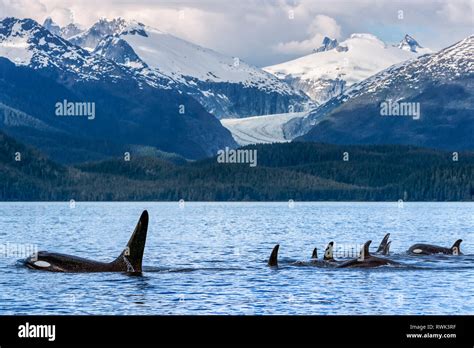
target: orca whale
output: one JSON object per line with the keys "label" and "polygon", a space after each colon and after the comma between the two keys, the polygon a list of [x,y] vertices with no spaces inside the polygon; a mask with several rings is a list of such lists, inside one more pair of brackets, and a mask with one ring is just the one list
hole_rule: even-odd
{"label": "orca whale", "polygon": [[379,246],[376,252],[378,254],[384,255],[388,255],[391,242],[389,241],[388,240],[390,236],[390,233],[387,233],[384,237]]}
{"label": "orca whale", "polygon": [[412,255],[431,255],[435,254],[458,255],[462,255],[460,248],[460,245],[463,239],[458,239],[451,248],[448,248],[434,245],[424,244],[417,244],[413,245],[409,248],[407,252]]}
{"label": "orca whale", "polygon": [[389,260],[390,259],[376,257],[370,254],[369,247],[372,241],[368,240],[361,249],[359,258],[352,259],[344,262],[336,266],[339,268],[370,268],[377,267],[385,265],[399,265],[399,263]]}
{"label": "orca whale", "polygon": [[76,273],[85,272],[116,272],[141,273],[142,269],[142,260],[146,239],[149,219],[148,212],[144,210],[126,247],[120,255],[113,261],[108,263],[85,259],[80,257],[56,253],[52,253],[41,251],[31,256],[25,260],[25,265],[30,268],[38,270],[54,272],[72,272]]}

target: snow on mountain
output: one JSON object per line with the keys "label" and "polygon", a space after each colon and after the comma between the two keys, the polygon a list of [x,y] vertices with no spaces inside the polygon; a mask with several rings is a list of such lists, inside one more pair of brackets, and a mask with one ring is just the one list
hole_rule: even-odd
{"label": "snow on mountain", "polygon": [[45,28],[53,34],[59,36],[60,36],[65,39],[68,39],[83,32],[84,31],[79,25],[72,23],[69,24],[63,27],[61,27],[53,21],[51,17],[47,17],[43,23],[43,27]]}
{"label": "snow on mountain", "polygon": [[340,46],[337,40],[335,39],[333,39],[333,40],[328,37],[325,37],[322,42],[322,45],[318,48],[313,50],[314,53],[328,51],[332,49],[337,49],[340,51],[346,51],[348,47],[344,46]]}
{"label": "snow on mountain", "polygon": [[30,49],[30,37],[29,32],[24,30],[22,25],[23,24],[11,21],[7,17],[4,21],[0,22],[0,56],[5,57],[17,65],[29,65],[34,54]]}
{"label": "snow on mountain", "polygon": [[47,17],[44,22],[43,25],[45,28],[55,35],[60,35],[61,31],[61,30],[60,26],[53,21],[51,17]]}
{"label": "snow on mountain", "polygon": [[60,36],[67,40],[74,36],[75,36],[83,32],[84,31],[79,25],[72,23],[71,23],[61,28],[60,32]]}
{"label": "snow on mountain", "polygon": [[110,35],[115,35],[120,33],[130,23],[125,20],[121,18],[114,19],[110,21],[104,18],[103,18],[96,22],[93,26],[87,30],[82,32],[77,35],[70,37],[69,41],[89,51],[93,51],[101,40]]}
{"label": "snow on mountain", "polygon": [[[413,60],[394,65],[361,82],[354,85],[342,94],[312,111],[307,117],[297,120],[291,120],[283,127],[286,136],[305,135],[301,138],[305,140],[340,143],[368,143],[372,144],[399,143],[450,149],[474,149],[473,137],[474,131],[474,59],[472,53],[474,49],[474,34],[463,40],[436,53],[423,55]],[[415,120],[409,117],[381,117],[380,110],[381,103],[388,100],[398,102],[418,103],[422,114]]]}
{"label": "snow on mountain", "polygon": [[277,90],[281,92],[291,93],[291,89],[286,85],[281,83],[266,73],[232,57],[229,57],[206,48],[201,47],[150,27],[143,27],[147,36],[128,32],[121,35],[134,49],[137,54],[151,67],[174,79],[186,84],[191,78],[205,82],[218,82],[241,83],[246,87],[257,87],[266,90]]}
{"label": "snow on mountain", "polygon": [[[303,91],[317,103],[321,104],[338,95],[355,83],[361,81],[394,64],[415,58],[420,54],[426,53],[427,49],[423,49],[414,41],[408,41],[409,36],[405,36],[410,49],[406,51],[405,46],[399,48],[387,45],[372,34],[352,34],[350,38],[338,44],[328,38],[322,41],[324,49],[303,57],[284,63],[264,68],[268,72],[289,83],[294,87]],[[412,46],[416,51],[411,50]]]}
{"label": "snow on mountain", "polygon": [[405,88],[417,88],[420,83],[424,81],[435,82],[443,82],[474,74],[474,59],[472,53],[474,49],[474,34],[463,40],[436,53],[423,55],[416,59],[396,64],[382,71],[359,83],[354,85],[336,99],[346,101],[352,98],[370,94],[383,89],[397,88],[397,84],[403,83]]}
{"label": "snow on mountain", "polygon": [[219,118],[252,114],[268,114],[287,111],[293,108],[297,111],[310,101],[305,94],[295,90],[269,73],[248,64],[236,57],[227,56],[184,40],[159,30],[134,21],[129,21],[120,18],[109,21],[102,20],[95,24],[88,30],[70,39],[71,42],[121,64],[140,69],[147,67],[161,77],[165,76],[175,83],[177,88],[197,99],[210,112]]}
{"label": "snow on mountain", "polygon": [[[189,158],[198,158],[215,154],[219,148],[236,145],[229,132],[194,99],[173,88],[168,77],[161,77],[144,65],[140,68],[115,62],[100,55],[91,53],[54,34],[31,19],[10,18],[0,19],[0,102],[9,107],[8,116],[0,125],[23,141],[38,147],[53,156],[66,161],[81,161],[89,158],[102,158],[113,153],[120,153],[131,144],[155,147],[159,150],[178,153]],[[92,123],[86,118],[73,122],[69,119],[55,117],[54,105],[63,99],[95,102],[99,115]],[[186,117],[179,114],[178,105],[186,105]],[[61,131],[61,137],[50,135],[53,128]],[[63,150],[70,146],[75,147],[69,152]],[[40,126],[46,123],[50,128]]]}
{"label": "snow on mountain", "polygon": [[102,80],[116,83],[124,79],[128,79],[132,76],[140,86],[148,85],[156,88],[171,89],[174,82],[167,77],[153,72],[145,66],[138,70],[136,66],[130,66],[118,64],[112,60],[90,52],[75,45],[59,36],[53,34],[48,30],[31,19],[20,19],[9,17],[0,22],[0,55],[7,58],[18,65],[26,65],[34,69],[56,69],[68,75],[68,78],[78,81]]}
{"label": "snow on mountain", "polygon": [[69,74],[69,77],[79,80],[94,80],[107,79],[116,80],[124,73],[118,65],[99,56],[92,55],[83,49],[72,44],[66,40],[56,35],[52,34],[49,30],[30,19],[18,19],[10,17],[5,19],[0,22],[0,56],[6,57],[17,65],[26,65],[34,69],[42,69],[53,68]]}
{"label": "snow on mountain", "polygon": [[421,46],[419,44],[415,39],[410,36],[410,35],[406,34],[403,40],[401,40],[399,44],[397,46],[398,48],[407,51],[409,51],[422,54],[431,53],[431,50],[424,48]]}
{"label": "snow on mountain", "polygon": [[283,129],[284,124],[293,119],[307,116],[308,112],[300,112],[296,113],[290,113],[271,115],[249,117],[233,119],[222,119],[220,123],[231,132],[234,139],[239,145],[244,146],[249,144],[266,143],[288,142],[292,140],[292,139],[285,136]]}

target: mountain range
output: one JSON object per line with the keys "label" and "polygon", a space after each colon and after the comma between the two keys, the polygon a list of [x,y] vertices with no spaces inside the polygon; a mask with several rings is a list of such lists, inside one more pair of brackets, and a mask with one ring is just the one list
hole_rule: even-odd
{"label": "mountain range", "polygon": [[210,112],[218,118],[243,117],[250,115],[263,115],[287,112],[291,109],[295,111],[302,110],[306,104],[312,104],[309,98],[303,93],[282,82],[273,75],[246,63],[237,57],[230,57],[181,39],[170,34],[134,21],[128,21],[121,18],[112,20],[102,19],[87,30],[68,39],[69,41],[93,53],[114,61],[119,64],[135,70],[140,74],[146,74],[150,80],[155,76],[159,79],[166,79],[172,88],[192,96]]}
{"label": "mountain range", "polygon": [[[221,148],[260,142],[313,141],[346,144],[410,144],[448,149],[474,149],[472,109],[473,41],[472,36],[435,54],[407,34],[398,44],[389,45],[370,34],[354,34],[342,42],[327,37],[311,54],[292,61],[261,69],[240,60],[197,45],[138,22],[118,18],[111,20],[101,19],[86,30],[74,23],[61,27],[48,17],[42,25],[30,19],[6,18],[0,21],[0,129],[28,145],[32,145],[59,162],[70,163],[99,160],[129,152],[134,154],[167,153],[194,159],[212,156]],[[98,116],[91,120],[85,117],[59,117],[55,112],[55,104],[64,102],[93,103]],[[380,107],[387,104],[408,103],[421,107],[421,118],[383,116]]]}
{"label": "mountain range", "polygon": [[[436,53],[424,55],[412,60],[395,65],[353,86],[340,95],[314,110],[306,117],[291,121],[285,125],[285,130],[293,135],[298,134],[303,135],[297,140],[325,142],[341,144],[407,144],[453,150],[474,149],[474,55],[474,34],[461,41]],[[381,109],[390,103],[391,106],[412,105],[419,108],[419,114],[400,115],[398,111],[387,116]]]}
{"label": "mountain range", "polygon": [[43,23],[43,27],[50,31],[52,34],[60,36],[64,38],[64,39],[68,39],[72,37],[73,36],[77,35],[84,31],[81,26],[78,25],[73,23],[69,23],[69,24],[63,27],[61,27],[55,23],[51,17],[47,17]]}
{"label": "mountain range", "polygon": [[[213,115],[209,114],[195,99],[168,86],[169,80],[152,74],[151,78],[131,68],[87,51],[52,33],[31,19],[4,18],[0,23],[0,121],[0,127],[9,134],[26,143],[35,146],[51,157],[62,162],[77,162],[102,158],[126,152],[136,152],[149,147],[180,154],[188,158],[199,158],[214,155],[218,149],[235,144],[230,134]],[[97,115],[93,121],[83,117],[58,117],[55,113],[55,104],[64,101],[94,103]]]}
{"label": "mountain range", "polygon": [[294,60],[271,66],[265,67],[264,70],[270,72],[283,81],[287,82],[295,88],[304,91],[316,104],[320,105],[342,93],[352,85],[365,79],[385,69],[394,64],[409,60],[423,54],[430,53],[431,50],[421,47],[416,40],[408,35],[396,46],[388,45],[372,34],[352,34],[348,39],[340,43],[325,36],[321,46],[313,51],[313,53]]}

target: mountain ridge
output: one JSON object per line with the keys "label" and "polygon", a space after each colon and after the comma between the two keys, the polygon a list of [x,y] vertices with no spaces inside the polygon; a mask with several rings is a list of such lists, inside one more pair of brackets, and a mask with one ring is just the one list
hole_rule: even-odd
{"label": "mountain ridge", "polygon": [[[62,132],[53,136],[49,132],[38,129],[0,125],[5,130],[21,140],[38,147],[61,161],[87,161],[89,155],[95,158],[126,151],[133,145],[153,146],[167,152],[175,152],[189,158],[205,157],[216,153],[219,148],[236,145],[229,132],[194,99],[170,88],[166,79],[161,80],[154,76],[151,84],[148,76],[100,56],[94,55],[50,32],[33,20],[10,17],[0,21],[0,57],[0,81],[0,102],[14,109],[19,110]],[[82,118],[65,118],[55,116],[55,104],[64,100],[94,102],[99,113],[93,121]],[[68,151],[63,148],[67,143],[76,145]],[[13,52],[9,49],[12,45],[16,48]]]}
{"label": "mountain ridge", "polygon": [[422,52],[407,50],[395,46],[388,45],[372,34],[360,33],[354,33],[347,39],[339,43],[326,37],[322,43],[322,49],[305,56],[286,62],[263,68],[267,71],[284,81],[292,85],[295,89],[299,89],[306,93],[317,105],[321,105],[342,93],[352,85],[359,82],[392,65],[415,58],[419,54],[428,53],[426,49]]}
{"label": "mountain ridge", "polygon": [[[352,144],[380,143],[393,144],[400,143],[457,150],[474,148],[474,93],[474,60],[471,53],[474,48],[474,34],[436,53],[423,55],[416,59],[393,66],[355,85],[344,93],[316,109],[298,124],[294,122],[286,125],[286,131],[307,133],[296,140],[309,141],[317,141]],[[416,103],[421,106],[421,117],[415,120],[409,117],[381,117],[381,103],[389,101]]]}
{"label": "mountain ridge", "polygon": [[[200,102],[207,110],[218,118],[241,117],[248,115],[263,115],[287,112],[291,109],[297,111],[303,108],[300,104],[312,104],[305,94],[295,90],[269,73],[248,64],[236,57],[230,57],[184,40],[162,31],[135,21],[129,21],[119,18],[111,20],[101,20],[86,31],[70,39],[73,43],[121,64],[140,70],[145,66],[158,76],[168,78],[174,87],[190,95]],[[127,45],[127,50],[134,58],[126,62],[117,50],[116,43],[120,43],[118,50],[123,51],[123,47]]]}

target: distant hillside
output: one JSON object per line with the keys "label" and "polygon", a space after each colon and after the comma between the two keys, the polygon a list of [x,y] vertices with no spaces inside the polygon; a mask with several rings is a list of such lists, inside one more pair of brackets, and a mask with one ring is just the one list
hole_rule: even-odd
{"label": "distant hillside", "polygon": [[42,156],[41,154],[17,142],[11,138],[0,133],[0,200],[48,200],[63,199],[64,196],[60,193],[62,187],[70,180],[69,169],[62,166],[58,165]]}
{"label": "distant hillside", "polygon": [[[52,162],[5,135],[0,135],[0,200],[78,200],[109,201],[120,200],[205,201],[232,201],[343,200],[354,200],[367,201],[382,200],[395,201],[402,198],[411,201],[470,201],[474,193],[474,152],[459,153],[459,161],[453,162],[451,153],[407,146],[344,146],[308,143],[295,143],[249,146],[244,149],[257,149],[258,166],[254,167],[243,164],[222,164],[211,158],[191,163],[161,158],[132,156],[129,162],[119,159],[83,164],[76,167],[65,167]],[[15,161],[15,152],[21,152],[21,161]],[[344,151],[349,155],[349,161],[343,161]]]}

